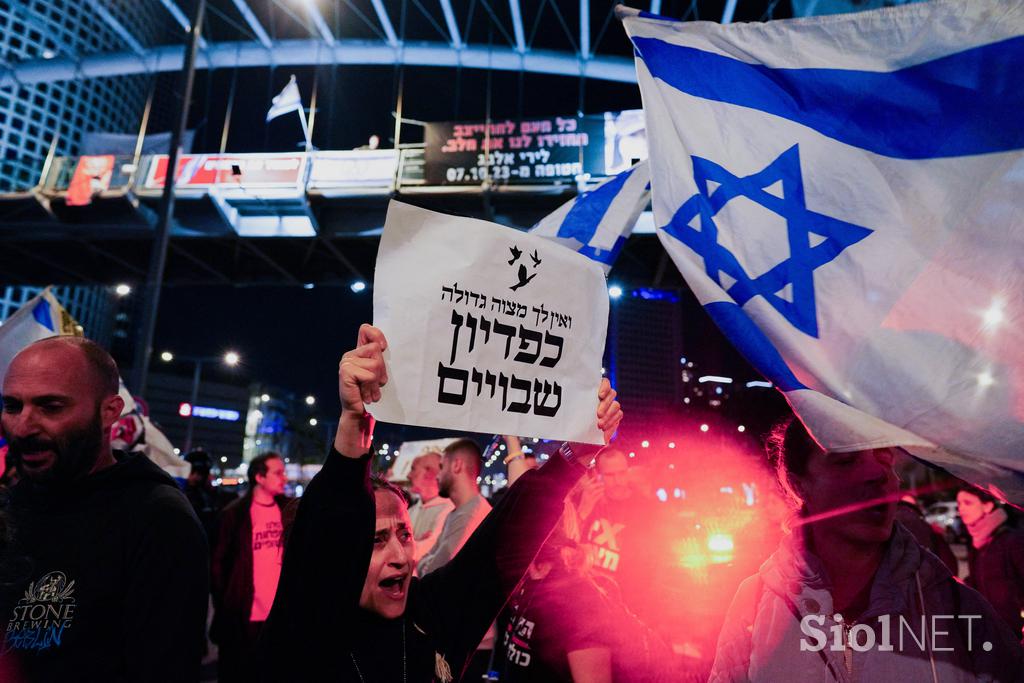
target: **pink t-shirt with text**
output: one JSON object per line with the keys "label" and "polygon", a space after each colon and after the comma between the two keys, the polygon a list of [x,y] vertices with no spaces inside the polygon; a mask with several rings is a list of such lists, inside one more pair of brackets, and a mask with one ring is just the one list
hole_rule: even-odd
{"label": "pink t-shirt with text", "polygon": [[277,588],[281,570],[281,542],[282,530],[281,511],[276,503],[266,506],[253,502],[250,508],[250,514],[252,526],[252,541],[254,594],[250,621],[265,621],[269,614]]}

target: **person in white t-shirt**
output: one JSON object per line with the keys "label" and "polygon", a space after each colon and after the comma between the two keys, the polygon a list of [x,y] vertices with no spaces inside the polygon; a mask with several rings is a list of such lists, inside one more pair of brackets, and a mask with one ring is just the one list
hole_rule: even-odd
{"label": "person in white t-shirt", "polygon": [[283,525],[282,514],[289,499],[283,495],[287,479],[282,457],[276,453],[267,453],[254,458],[249,464],[250,489],[245,495],[225,508],[212,561],[212,586],[215,614],[210,636],[219,647],[218,660],[218,680],[222,683],[237,681],[251,682],[256,676],[253,666],[257,639],[273,603],[281,570]]}
{"label": "person in white t-shirt", "polygon": [[420,498],[408,509],[412,524],[415,543],[414,561],[418,561],[432,549],[441,533],[445,520],[451,511],[455,509],[455,505],[450,499],[440,495],[439,490],[438,474],[441,468],[442,457],[440,453],[431,451],[421,454],[412,461],[409,477],[411,491]]}

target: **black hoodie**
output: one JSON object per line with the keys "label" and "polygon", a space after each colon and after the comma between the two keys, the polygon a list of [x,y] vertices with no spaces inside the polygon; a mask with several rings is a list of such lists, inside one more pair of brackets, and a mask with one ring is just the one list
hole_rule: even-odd
{"label": "black hoodie", "polygon": [[[348,458],[332,450],[322,470],[311,481],[303,497],[285,550],[281,577],[271,614],[264,632],[262,680],[275,683],[281,681],[387,683],[459,680],[473,653],[563,511],[563,500],[585,470],[557,453],[541,468],[525,473],[484,520],[453,560],[423,578],[411,580],[406,611],[402,618],[386,620],[357,607],[372,555],[376,505],[369,481],[370,457]],[[584,446],[576,450],[581,456],[591,449]]]}
{"label": "black hoodie", "polygon": [[116,464],[69,485],[44,487],[25,480],[12,489],[7,508],[15,537],[0,585],[0,625],[3,629],[2,660],[21,668],[28,681],[178,682],[197,681],[203,648],[208,586],[206,538],[192,509],[172,478],[141,454],[115,452]]}

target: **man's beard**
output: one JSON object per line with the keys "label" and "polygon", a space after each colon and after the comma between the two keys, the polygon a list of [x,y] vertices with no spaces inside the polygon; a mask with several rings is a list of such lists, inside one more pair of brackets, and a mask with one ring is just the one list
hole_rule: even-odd
{"label": "man's beard", "polygon": [[[8,458],[17,468],[19,476],[40,483],[54,483],[70,481],[87,475],[97,461],[103,440],[103,427],[98,407],[94,416],[84,427],[69,430],[52,440],[46,438],[32,437],[23,439],[8,437]],[[49,450],[54,453],[52,465],[40,471],[33,471],[23,466],[22,454]]]}
{"label": "man's beard", "polygon": [[440,496],[444,498],[450,498],[451,494],[452,482],[445,478],[440,478],[438,484],[438,491]]}

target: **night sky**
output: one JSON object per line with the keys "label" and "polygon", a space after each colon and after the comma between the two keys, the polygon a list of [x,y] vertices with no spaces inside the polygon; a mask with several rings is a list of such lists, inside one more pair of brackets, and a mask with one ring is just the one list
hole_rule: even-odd
{"label": "night sky", "polygon": [[219,355],[229,349],[236,350],[242,357],[242,364],[235,369],[204,367],[204,376],[233,383],[264,382],[304,395],[311,393],[318,398],[318,413],[324,418],[334,420],[340,409],[337,387],[337,365],[342,354],[354,346],[359,323],[372,320],[372,292],[368,289],[356,295],[346,287],[320,287],[312,290],[290,287],[174,287],[164,290],[156,337],[155,354],[166,348],[183,355]]}

